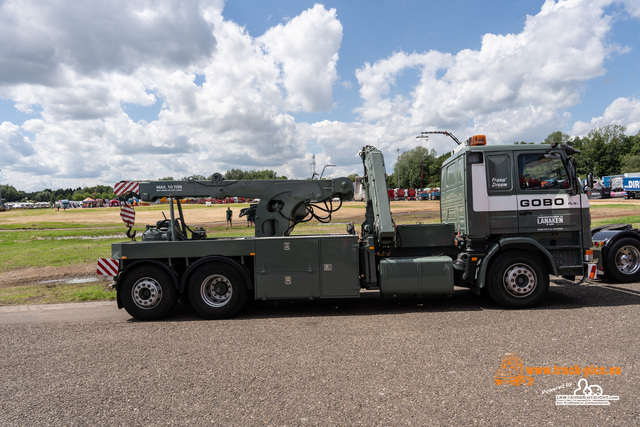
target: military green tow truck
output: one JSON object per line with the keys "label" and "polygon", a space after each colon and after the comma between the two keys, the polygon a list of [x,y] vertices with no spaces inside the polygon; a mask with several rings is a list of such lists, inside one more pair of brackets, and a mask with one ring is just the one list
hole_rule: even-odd
{"label": "military green tow truck", "polygon": [[[145,201],[169,198],[169,217],[147,226],[141,240],[112,244],[112,259],[99,259],[98,273],[115,276],[118,306],[141,321],[159,319],[171,312],[179,298],[185,298],[199,315],[208,319],[228,318],[239,312],[250,298],[262,300],[276,299],[359,298],[363,289],[378,290],[382,297],[422,297],[452,294],[454,286],[466,286],[478,293],[485,291],[500,305],[514,309],[538,305],[548,293],[550,274],[574,281],[596,271],[592,262],[589,202],[578,181],[572,156],[579,152],[568,145],[486,145],[486,138],[479,134],[460,144],[442,167],[441,194],[441,224],[395,225],[388,198],[384,158],[379,150],[368,145],[359,152],[363,162],[366,211],[358,235],[352,226],[340,235],[290,235],[296,224],[314,218],[327,222],[344,201],[352,199],[353,185],[350,179],[291,181],[286,180],[230,181],[215,173],[212,180],[124,182],[115,185],[118,193],[137,193]],[[223,198],[232,196],[258,198],[259,202],[252,207],[255,220],[255,237],[216,238],[207,236],[205,229],[188,227],[180,200],[189,197]]]}

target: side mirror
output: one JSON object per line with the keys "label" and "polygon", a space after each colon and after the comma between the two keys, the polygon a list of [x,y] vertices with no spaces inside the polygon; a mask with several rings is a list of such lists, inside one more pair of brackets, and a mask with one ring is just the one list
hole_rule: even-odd
{"label": "side mirror", "polygon": [[571,184],[569,195],[576,195],[580,193],[580,185],[579,180],[575,173],[576,169],[576,162],[574,157],[569,157],[569,161],[568,161]]}
{"label": "side mirror", "polygon": [[560,153],[552,151],[550,151],[544,154],[544,156],[545,158],[550,159],[556,159],[561,157]]}

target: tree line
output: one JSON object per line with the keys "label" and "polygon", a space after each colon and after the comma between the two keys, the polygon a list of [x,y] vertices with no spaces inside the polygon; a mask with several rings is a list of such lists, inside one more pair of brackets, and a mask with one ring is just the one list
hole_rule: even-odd
{"label": "tree line", "polygon": [[434,148],[429,150],[421,145],[411,150],[401,153],[398,158],[393,168],[393,173],[387,177],[387,184],[389,188],[431,188],[440,186],[440,173],[441,167],[444,161],[451,156],[451,152],[438,156]]}
{"label": "tree line", "polygon": [[115,197],[113,187],[99,185],[94,187],[79,187],[75,189],[70,188],[53,190],[49,189],[33,192],[27,192],[19,190],[10,185],[1,185],[1,195],[4,202],[23,202],[27,201],[36,202],[48,202],[53,203],[59,200],[81,201],[87,198],[100,199],[111,199]]}
{"label": "tree line", "polygon": [[[49,189],[33,192],[27,192],[19,190],[10,185],[0,185],[0,191],[3,202],[23,202],[27,201],[36,202],[47,202],[54,203],[59,200],[81,201],[87,198],[98,199],[111,199],[116,198],[113,187],[100,185],[93,187],[83,187],[53,190]],[[277,179],[287,179],[287,176],[276,176],[276,172],[272,170],[259,170],[243,171],[239,169],[232,169],[226,172],[225,179],[230,180],[254,180]],[[184,181],[189,179],[202,180],[212,180],[212,175],[206,177],[202,175],[195,175],[188,177],[184,177],[179,179]],[[157,180],[174,181],[173,177],[168,176]]]}
{"label": "tree line", "polygon": [[[270,169],[264,170],[254,170],[246,171],[239,169],[231,169],[224,174],[224,180],[260,180],[283,179],[287,179],[287,176],[277,176],[276,172]],[[197,174],[187,177],[182,178],[179,180],[212,180],[213,174],[206,176]],[[175,180],[173,177],[169,176],[158,179],[164,181],[171,181]]]}
{"label": "tree line", "polygon": [[634,172],[640,172],[640,132],[634,135],[625,135],[626,127],[622,125],[609,125],[590,131],[585,137],[571,137],[560,132],[554,132],[547,137],[544,142],[549,143],[555,142],[562,143],[566,142],[575,148],[581,150],[580,154],[575,155],[578,175],[584,177],[589,173],[593,173],[595,177],[611,176]]}

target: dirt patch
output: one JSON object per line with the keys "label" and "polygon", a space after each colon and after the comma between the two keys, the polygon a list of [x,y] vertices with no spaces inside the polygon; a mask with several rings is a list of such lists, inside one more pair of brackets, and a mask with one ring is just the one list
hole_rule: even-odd
{"label": "dirt patch", "polygon": [[[226,219],[225,213],[227,205],[219,205],[203,209],[185,209],[185,217],[187,222],[191,225],[207,227],[225,227]],[[424,212],[426,216],[430,217],[439,212],[439,201],[398,201],[391,204],[392,214],[400,216],[410,214],[419,214]],[[356,223],[360,223],[364,220],[365,202],[346,202],[338,211],[332,214],[332,222],[347,222],[352,221]],[[142,224],[153,223],[162,218],[162,214],[158,211],[146,211],[136,215],[136,224]],[[239,218],[240,209],[244,206],[229,205],[233,211],[233,224],[243,225],[247,222],[245,217]],[[164,215],[168,215],[168,207]],[[324,213],[319,212],[323,217]],[[333,208],[337,207],[336,203]]]}
{"label": "dirt patch", "polygon": [[23,286],[41,283],[46,281],[65,280],[70,280],[75,278],[96,277],[101,282],[107,283],[112,281],[112,279],[97,275],[95,264],[88,265],[84,264],[79,265],[56,267],[32,267],[16,269],[8,271],[0,275],[0,289],[15,286]]}
{"label": "dirt patch", "polygon": [[2,220],[3,224],[24,224],[48,222],[54,223],[59,222],[71,224],[90,223],[100,225],[119,222],[119,208],[113,208],[101,208],[89,209],[77,208],[58,211],[54,209],[40,210],[35,211],[36,215],[25,216],[25,210],[13,210],[2,213]]}
{"label": "dirt patch", "polygon": [[[2,223],[7,224],[23,224],[27,227],[30,221],[34,222],[67,223],[71,224],[122,225],[119,215],[119,208],[114,207],[110,208],[90,208],[86,209],[78,208],[57,211],[53,209],[39,212],[37,216],[29,217],[24,217],[24,211],[17,210],[2,213]],[[186,205],[184,211],[186,220],[190,225],[218,227],[226,225],[226,207],[232,208],[234,224],[243,224],[247,221],[245,217],[239,218],[240,210],[248,205],[231,205],[214,205],[210,207],[199,206],[195,208]],[[393,215],[398,214],[418,212],[439,212],[439,201],[398,201],[391,204]],[[334,221],[356,220],[361,221],[364,216],[364,202],[346,202],[340,210],[333,214]],[[142,227],[146,224],[154,224],[163,218],[163,212],[169,218],[169,206],[165,205],[163,210],[151,210],[143,208],[136,208],[136,216],[135,221],[137,228]]]}
{"label": "dirt patch", "polygon": [[592,222],[607,218],[611,218],[622,217],[640,214],[640,200],[633,199],[629,200],[617,198],[613,199],[593,200],[590,201],[592,208],[591,210],[591,216]]}

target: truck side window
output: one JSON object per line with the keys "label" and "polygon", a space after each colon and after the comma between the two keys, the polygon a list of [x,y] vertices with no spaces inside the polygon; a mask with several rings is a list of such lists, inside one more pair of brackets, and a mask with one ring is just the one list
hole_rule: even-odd
{"label": "truck side window", "polygon": [[452,187],[458,185],[462,182],[463,178],[463,167],[462,160],[457,160],[452,163],[446,168],[446,172],[442,174],[442,181],[441,186],[447,188]]}
{"label": "truck side window", "polygon": [[568,189],[570,185],[567,172],[561,158],[557,158],[547,157],[543,154],[520,154],[518,162],[519,168],[520,188],[524,190],[557,189]]}
{"label": "truck side window", "polygon": [[491,191],[508,191],[512,190],[512,176],[511,157],[506,154],[500,154],[496,155],[492,154],[486,156],[486,161],[488,185],[488,189]]}

